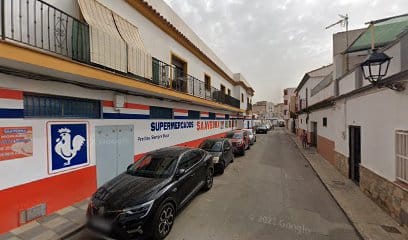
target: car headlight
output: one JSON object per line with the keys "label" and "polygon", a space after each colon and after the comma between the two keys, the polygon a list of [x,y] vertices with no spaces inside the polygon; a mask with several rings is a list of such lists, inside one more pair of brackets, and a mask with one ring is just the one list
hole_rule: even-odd
{"label": "car headlight", "polygon": [[154,201],[155,200],[151,200],[151,201],[136,206],[123,209],[123,212],[129,215],[138,215],[139,218],[143,218],[143,217],[147,216],[151,209],[153,205]]}
{"label": "car headlight", "polygon": [[219,161],[219,157],[213,157],[213,161],[214,163],[218,163]]}

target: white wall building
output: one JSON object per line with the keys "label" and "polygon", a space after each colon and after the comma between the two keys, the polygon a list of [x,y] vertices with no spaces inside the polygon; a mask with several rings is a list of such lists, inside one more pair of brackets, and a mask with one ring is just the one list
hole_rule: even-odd
{"label": "white wall building", "polygon": [[[321,78],[315,81],[306,75],[298,87],[298,133],[299,137],[304,130],[308,132],[310,141],[317,146],[318,152],[340,170],[343,174],[359,184],[361,190],[376,202],[402,225],[408,226],[408,124],[405,119],[408,115],[408,110],[404,107],[408,102],[408,90],[395,91],[395,86],[405,85],[408,81],[408,34],[404,30],[408,25],[407,15],[376,24],[375,29],[376,48],[385,53],[392,58],[387,74],[381,81],[380,85],[376,86],[365,80],[359,65],[371,46],[371,32],[365,30],[355,35],[351,45],[347,50],[344,46],[342,56],[334,54],[334,64],[329,66]],[[344,69],[342,65],[346,54],[350,54],[350,69],[339,75]],[[342,45],[335,41],[343,39],[337,33],[334,37],[334,45]],[[390,34],[390,29],[396,32]]]}
{"label": "white wall building", "polygon": [[[88,197],[102,184],[125,170],[128,165],[149,151],[168,146],[198,146],[203,139],[222,136],[229,130],[243,124],[243,116],[247,111],[247,103],[252,101],[254,91],[242,75],[233,73],[163,1],[122,0],[110,0],[22,1],[4,0],[5,5],[0,39],[0,200],[1,233],[8,231],[37,217],[48,214]],[[54,17],[47,18],[48,11]]]}

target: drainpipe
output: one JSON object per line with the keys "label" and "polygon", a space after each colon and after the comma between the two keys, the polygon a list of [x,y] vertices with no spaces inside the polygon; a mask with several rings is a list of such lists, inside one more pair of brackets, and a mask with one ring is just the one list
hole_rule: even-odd
{"label": "drainpipe", "polygon": [[4,40],[5,40],[5,0],[0,0],[1,1],[0,5],[1,11],[0,16],[1,14],[1,39]]}

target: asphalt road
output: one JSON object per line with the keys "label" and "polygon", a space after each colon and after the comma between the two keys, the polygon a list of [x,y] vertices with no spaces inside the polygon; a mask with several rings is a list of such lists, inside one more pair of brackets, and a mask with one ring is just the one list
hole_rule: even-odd
{"label": "asphalt road", "polygon": [[[312,169],[283,130],[277,129],[265,135],[257,135],[257,141],[243,157],[237,157],[234,163],[228,166],[223,175],[216,176],[213,188],[208,192],[200,194],[188,204],[182,212],[177,217],[171,233],[166,239],[173,240],[284,240],[300,240],[304,239],[323,240],[347,240],[360,239],[352,226],[320,181]],[[77,240],[92,239],[84,230],[71,239]]]}

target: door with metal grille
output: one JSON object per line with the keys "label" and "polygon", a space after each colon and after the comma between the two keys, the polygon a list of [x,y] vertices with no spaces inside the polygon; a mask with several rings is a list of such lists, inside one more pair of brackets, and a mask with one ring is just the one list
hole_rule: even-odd
{"label": "door with metal grille", "polygon": [[98,187],[102,185],[108,181],[126,170],[128,165],[133,162],[134,154],[134,140],[133,125],[125,125],[123,126],[97,126],[95,129],[96,131],[95,138],[97,177],[97,183]]}

